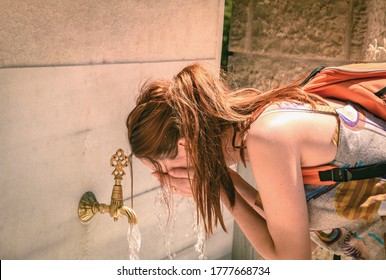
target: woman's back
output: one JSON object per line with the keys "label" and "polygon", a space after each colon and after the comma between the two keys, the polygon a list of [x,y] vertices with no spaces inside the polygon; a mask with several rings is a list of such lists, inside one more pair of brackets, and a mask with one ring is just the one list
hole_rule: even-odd
{"label": "woman's back", "polygon": [[[287,103],[271,106],[262,114],[252,127],[259,133],[271,133],[262,137],[282,144],[286,141],[293,141],[302,146],[299,153],[301,166],[305,167],[322,165],[331,163],[341,167],[358,166],[386,161],[386,122],[376,118],[358,106],[353,105],[330,102],[331,107],[327,110],[322,107],[312,110],[310,106]],[[386,183],[380,179],[371,179],[323,186],[309,185],[304,186],[309,218],[309,226],[313,231],[312,236],[316,242],[338,254],[345,254],[354,258],[385,259],[384,249],[386,225],[377,213],[382,199],[386,199]],[[272,171],[260,166],[261,176],[280,176],[281,169]],[[294,164],[282,156],[283,166]],[[374,203],[366,204],[374,198],[379,199]],[[272,153],[280,151],[272,149]],[[292,148],[289,142],[287,148]],[[294,192],[300,191],[294,187]]]}

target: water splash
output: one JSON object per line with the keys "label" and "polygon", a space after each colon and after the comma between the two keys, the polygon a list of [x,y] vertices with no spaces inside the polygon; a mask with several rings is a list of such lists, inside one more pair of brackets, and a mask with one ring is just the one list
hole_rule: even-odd
{"label": "water splash", "polygon": [[156,214],[157,214],[158,224],[159,230],[162,232],[164,240],[164,244],[167,257],[171,260],[176,256],[173,249],[174,245],[173,240],[173,235],[175,227],[176,221],[176,213],[178,206],[181,201],[173,196],[172,192],[167,188],[161,188],[157,194],[155,198]]}
{"label": "water splash", "polygon": [[[198,224],[196,223],[194,223],[194,230],[197,235],[197,241],[194,247],[196,252],[198,253],[198,259],[201,260],[205,260],[206,258],[205,253],[206,245],[206,241],[205,230],[203,225],[201,221],[201,219],[200,218]],[[196,211],[194,211],[194,219],[196,222]]]}
{"label": "water splash", "polygon": [[129,245],[129,259],[132,260],[138,260],[139,258],[139,253],[141,246],[141,237],[138,224],[129,224],[129,226],[127,234],[127,238]]}
{"label": "water splash", "polygon": [[193,224],[192,226],[194,231],[197,235],[197,241],[194,247],[195,250],[198,254],[198,258],[201,260],[206,259],[205,254],[205,248],[206,242],[204,229],[200,221],[197,225],[196,213],[193,199],[178,196],[174,196],[172,192],[166,188],[161,188],[157,195],[155,199],[156,214],[158,219],[159,228],[163,235],[165,249],[167,257],[171,260],[176,257],[176,253],[174,251],[174,244],[173,240],[175,239],[174,234],[176,224],[177,214],[178,207],[183,203],[185,203],[191,208],[193,215]]}

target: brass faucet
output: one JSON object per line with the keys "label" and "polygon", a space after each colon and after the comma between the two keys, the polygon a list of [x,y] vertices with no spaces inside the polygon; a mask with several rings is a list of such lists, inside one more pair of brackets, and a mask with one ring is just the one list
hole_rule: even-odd
{"label": "brass faucet", "polygon": [[114,177],[115,183],[112,190],[111,201],[110,205],[100,204],[97,200],[95,196],[92,192],[87,192],[81,197],[78,208],[78,215],[81,221],[86,222],[90,220],[98,211],[103,214],[108,212],[113,219],[117,221],[119,217],[123,215],[127,216],[129,224],[137,224],[137,218],[136,214],[133,209],[133,191],[131,197],[131,208],[123,205],[123,195],[121,182],[125,174],[123,167],[128,166],[129,160],[128,156],[125,155],[123,149],[118,149],[116,153],[111,157],[110,162],[111,166],[116,167],[112,173]]}

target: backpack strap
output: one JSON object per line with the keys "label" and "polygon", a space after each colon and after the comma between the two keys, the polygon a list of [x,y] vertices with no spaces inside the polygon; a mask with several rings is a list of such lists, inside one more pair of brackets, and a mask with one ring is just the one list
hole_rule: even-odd
{"label": "backpack strap", "polygon": [[382,98],[386,93],[386,87],[383,88],[374,94],[380,98]]}
{"label": "backpack strap", "polygon": [[326,67],[324,66],[319,66],[313,70],[299,85],[301,87],[308,83],[308,82],[322,70]]}
{"label": "backpack strap", "polygon": [[321,182],[327,181],[342,182],[346,182],[352,180],[360,180],[381,177],[386,175],[386,161],[383,162],[364,166],[347,168],[335,168],[328,170],[318,172],[320,180]]}

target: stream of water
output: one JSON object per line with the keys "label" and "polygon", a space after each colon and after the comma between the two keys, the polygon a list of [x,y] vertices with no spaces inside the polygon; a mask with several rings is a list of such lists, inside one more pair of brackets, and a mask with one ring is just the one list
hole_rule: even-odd
{"label": "stream of water", "polygon": [[129,245],[129,259],[132,260],[138,260],[139,258],[139,253],[141,246],[141,237],[138,224],[129,224],[128,232],[127,233],[127,237]]}

